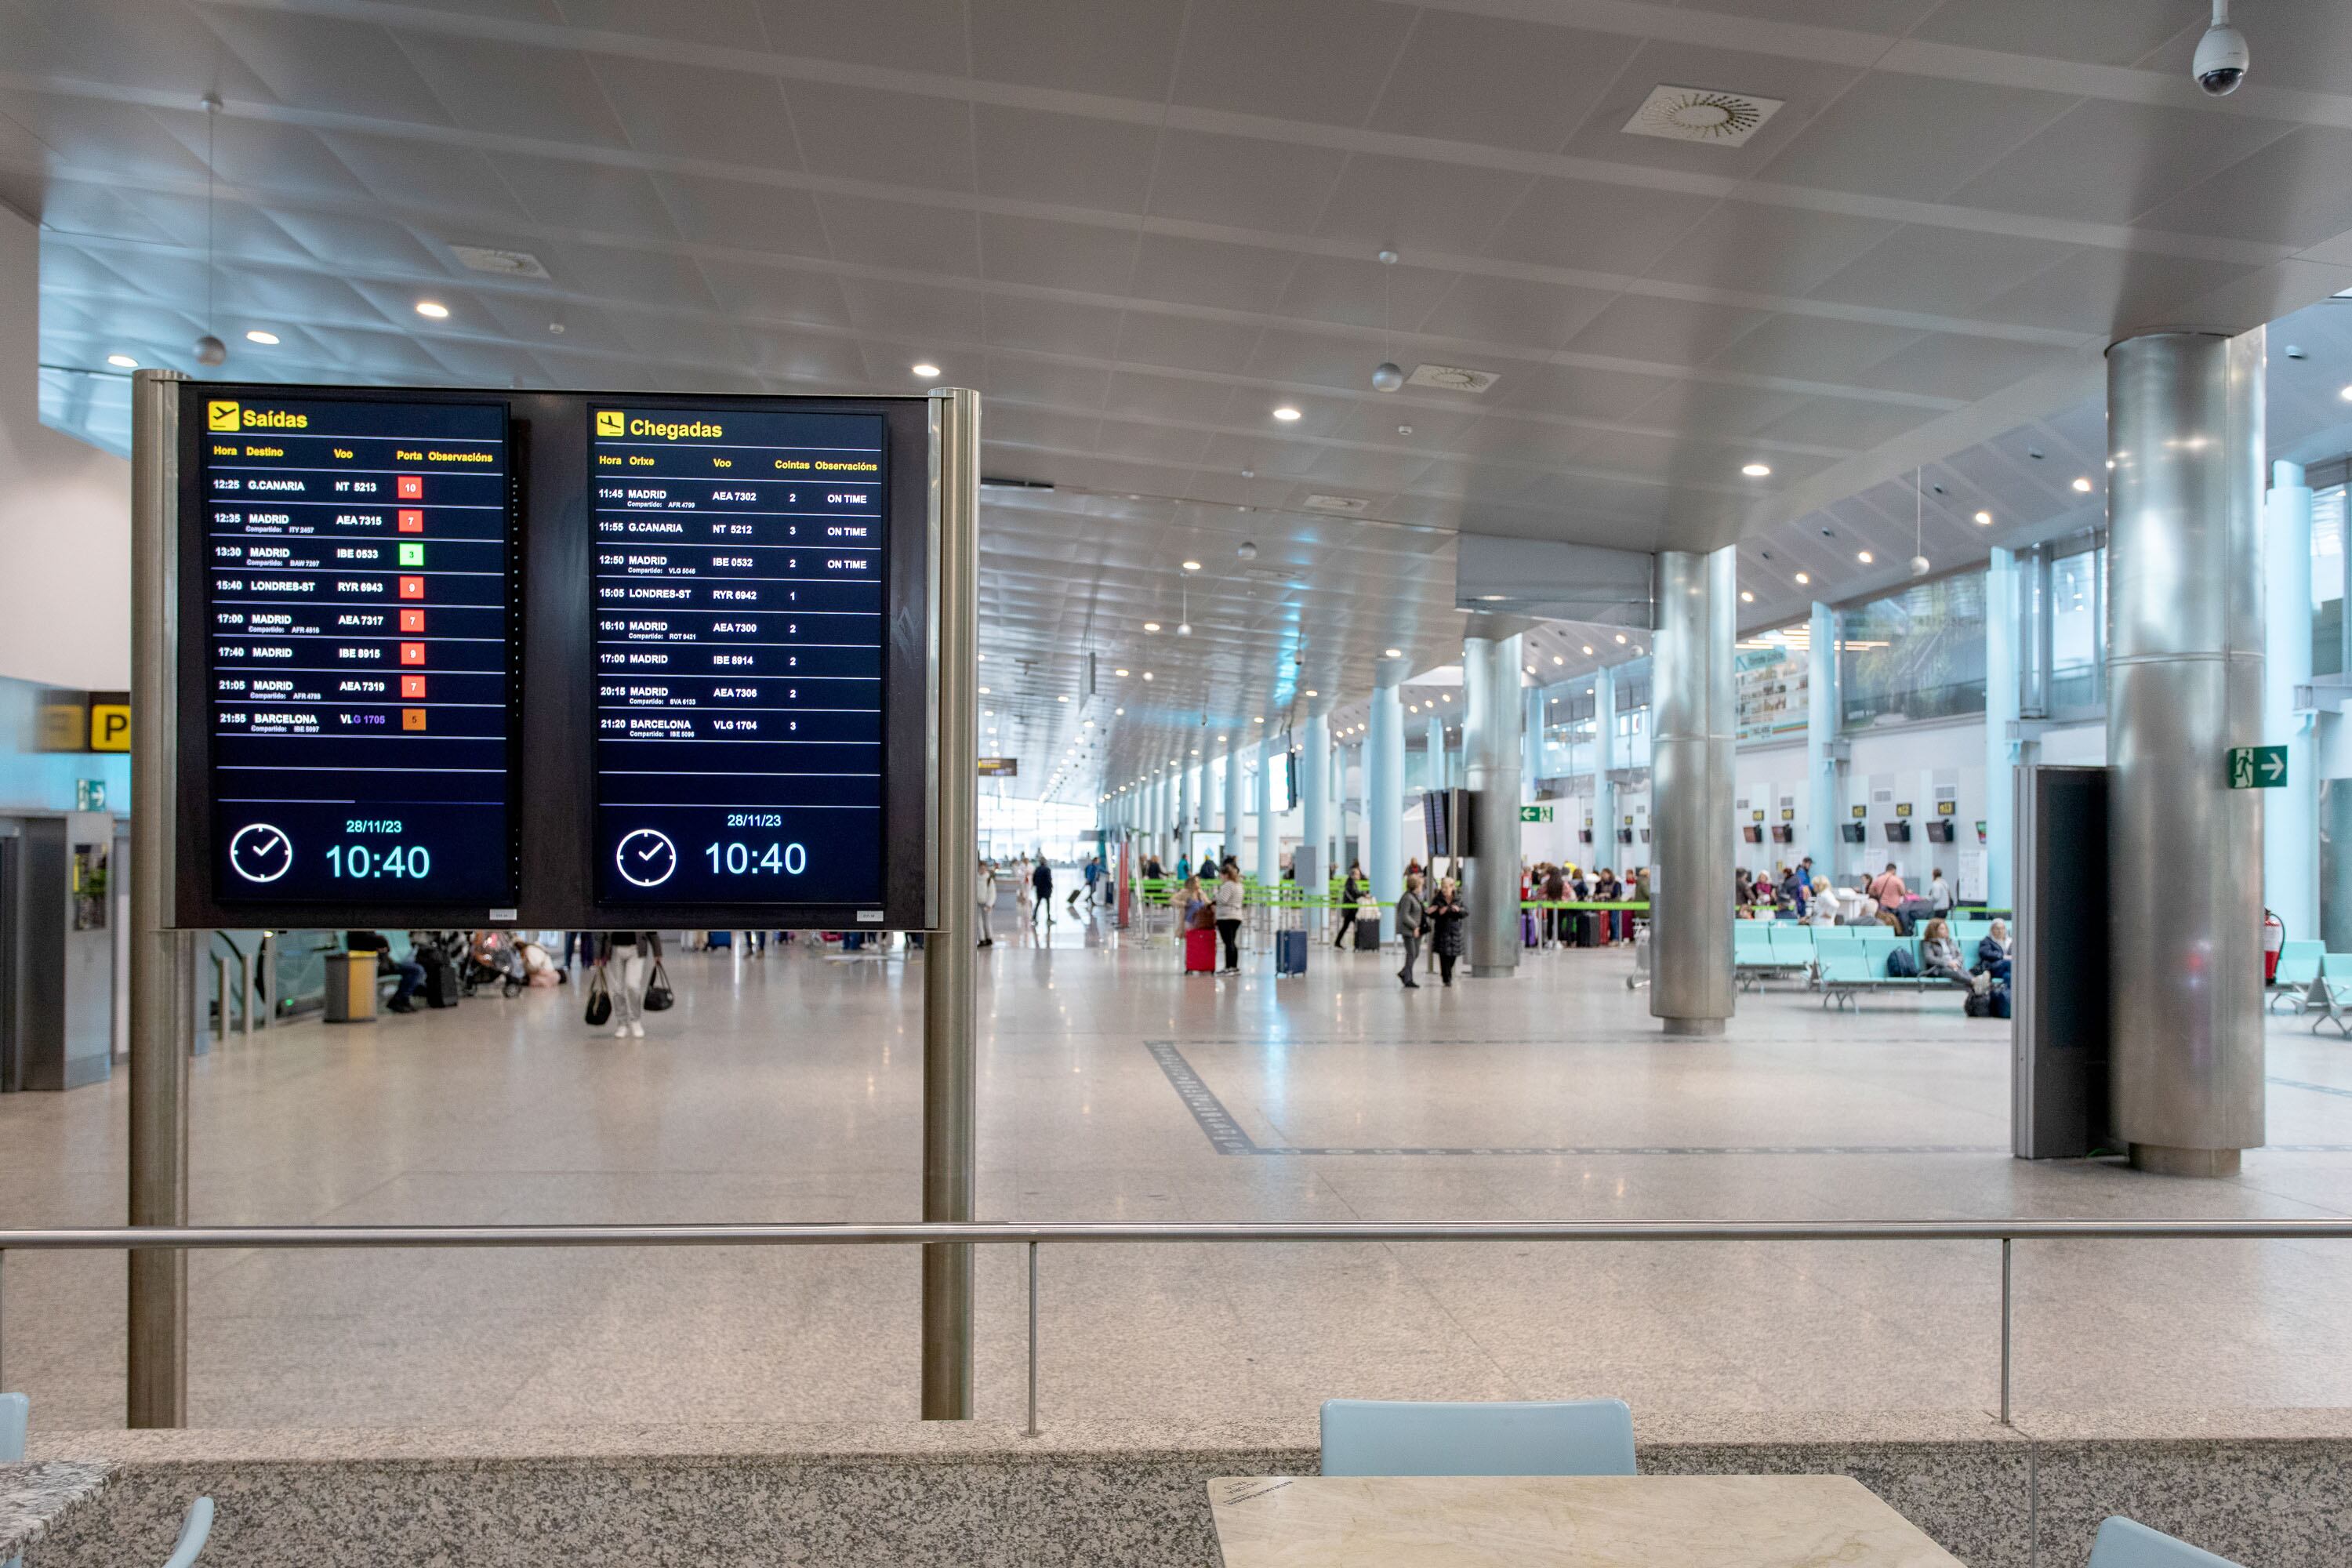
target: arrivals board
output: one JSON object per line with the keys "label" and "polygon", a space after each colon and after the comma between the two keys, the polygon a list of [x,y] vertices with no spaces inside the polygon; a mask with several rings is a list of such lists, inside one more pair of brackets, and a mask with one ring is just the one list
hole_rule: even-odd
{"label": "arrivals board", "polygon": [[589,451],[593,551],[597,890],[600,902],[878,904],[883,891],[886,422],[877,415],[781,412],[748,406],[649,407],[624,403],[593,408]]}
{"label": "arrivals board", "polygon": [[[971,393],[862,398],[276,386],[180,382],[169,405],[173,701],[142,721],[141,740],[174,752],[172,908],[177,927],[725,927],[929,929],[935,921],[941,766],[940,562],[950,491],[960,521],[972,517],[978,470],[968,458],[947,478],[941,422],[969,431],[978,410]],[[134,465],[163,438],[134,432]]]}
{"label": "arrivals board", "polygon": [[202,721],[210,774],[207,822],[214,895],[220,904],[513,906],[517,890],[512,757],[517,677],[511,587],[517,568],[506,407],[499,402],[277,395],[267,388],[214,388],[203,398],[194,487],[199,515],[201,626],[182,629],[200,641],[205,702],[180,722]]}

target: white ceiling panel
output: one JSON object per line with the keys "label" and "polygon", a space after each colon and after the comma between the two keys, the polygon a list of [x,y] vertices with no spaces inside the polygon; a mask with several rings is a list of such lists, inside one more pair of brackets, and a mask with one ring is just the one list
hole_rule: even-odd
{"label": "white ceiling panel", "polygon": [[[185,367],[210,288],[236,376],[733,390],[912,392],[918,360],[984,394],[985,469],[1053,486],[984,500],[982,638],[1010,657],[1001,717],[1029,787],[1073,740],[1097,735],[1086,787],[1172,745],[1175,718],[1297,712],[1296,655],[1333,699],[1358,695],[1381,648],[1402,646],[1418,668],[1455,659],[1451,551],[1457,530],[1649,547],[1741,537],[1757,615],[1901,580],[1912,464],[1942,484],[1926,539],[1937,565],[2087,514],[2065,481],[2097,458],[2098,420],[2079,407],[2108,332],[2160,321],[2242,328],[2352,283],[2352,175],[2347,8],[2317,0],[2247,0],[2256,73],[2245,94],[2212,104],[2182,81],[2203,0],[1702,0],[1554,7],[1497,0],[0,0],[0,193],[44,222],[44,411],[63,426],[119,445],[127,405],[107,353]],[[1743,147],[1627,135],[1625,119],[1660,84],[1764,95],[1785,104]],[[2305,310],[2284,327],[2310,340],[2275,396],[2275,427],[2321,440],[2352,373],[2352,335]],[[1116,723],[1106,701],[1065,703],[1084,646],[1160,677]],[[1370,386],[1381,358],[1496,374],[1486,393]],[[452,244],[530,250],[552,275],[542,282],[467,271]],[[1186,556],[1203,561],[1186,639],[1139,631],[1175,608]],[[210,214],[200,92],[219,90]],[[1315,495],[1360,499],[1360,514],[1307,510]],[[1979,530],[1962,492],[2000,520]]]}

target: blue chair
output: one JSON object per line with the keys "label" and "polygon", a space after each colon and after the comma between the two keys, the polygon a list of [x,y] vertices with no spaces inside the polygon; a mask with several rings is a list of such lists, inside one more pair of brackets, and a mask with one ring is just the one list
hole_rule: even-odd
{"label": "blue chair", "polygon": [[1321,1473],[1327,1476],[1520,1476],[1634,1475],[1636,1465],[1630,1407],[1619,1399],[1565,1402],[1403,1402],[1331,1400],[1321,1405]]}
{"label": "blue chair", "polygon": [[[0,1394],[0,1464],[16,1464],[24,1461],[28,1419],[28,1397],[21,1394]],[[0,1563],[0,1568],[20,1568],[21,1559],[13,1557]]]}
{"label": "blue chair", "polygon": [[163,1568],[192,1568],[207,1542],[214,1518],[215,1506],[209,1496],[200,1496],[192,1505],[186,1516],[172,1553],[166,1560]]}
{"label": "blue chair", "polygon": [[2283,943],[2273,982],[2274,988],[2268,1004],[2274,1013],[2282,1001],[2287,1003],[2296,1014],[2304,1010],[2312,983],[2319,977],[2326,945],[2320,940],[2292,940]]}
{"label": "blue chair", "polygon": [[2241,1568],[2237,1563],[2119,1515],[2104,1520],[2097,1532],[2087,1568]]}

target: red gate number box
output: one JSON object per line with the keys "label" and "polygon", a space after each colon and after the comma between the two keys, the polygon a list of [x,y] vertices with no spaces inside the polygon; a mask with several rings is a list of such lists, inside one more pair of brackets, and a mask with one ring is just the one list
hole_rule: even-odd
{"label": "red gate number box", "polygon": [[426,678],[422,675],[402,675],[400,679],[400,697],[404,700],[421,700],[426,698]]}
{"label": "red gate number box", "polygon": [[396,475],[395,479],[396,486],[396,499],[403,500],[421,500],[423,497],[423,479],[421,475]]}
{"label": "red gate number box", "polygon": [[425,663],[425,645],[419,642],[404,642],[399,645],[399,662],[404,666],[420,666]]}
{"label": "red gate number box", "polygon": [[424,514],[422,509],[398,509],[397,513],[397,531],[404,533],[422,533],[424,526]]}
{"label": "red gate number box", "polygon": [[402,575],[397,580],[397,596],[402,599],[423,599],[425,595],[425,582],[421,575]]}
{"label": "red gate number box", "polygon": [[425,629],[424,610],[415,608],[404,608],[399,611],[399,632],[422,634]]}

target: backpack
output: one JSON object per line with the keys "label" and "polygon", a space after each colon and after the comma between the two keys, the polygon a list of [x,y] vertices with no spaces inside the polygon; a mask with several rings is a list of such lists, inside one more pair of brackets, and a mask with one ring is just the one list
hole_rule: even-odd
{"label": "backpack", "polygon": [[1885,965],[1885,974],[1891,978],[1919,977],[1921,971],[1917,957],[1908,946],[1899,946],[1889,952]]}

